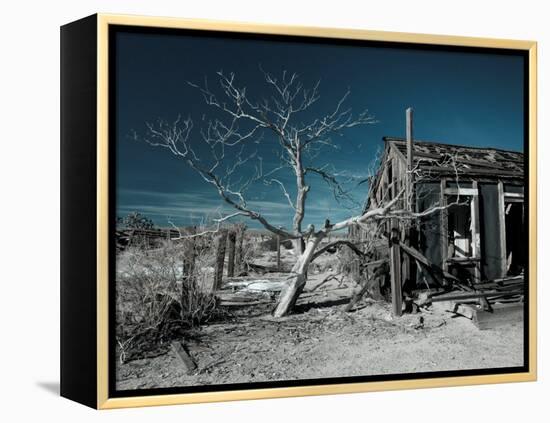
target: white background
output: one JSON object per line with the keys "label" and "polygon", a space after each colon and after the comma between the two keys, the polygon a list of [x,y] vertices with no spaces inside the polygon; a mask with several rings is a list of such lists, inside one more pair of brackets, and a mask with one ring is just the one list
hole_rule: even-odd
{"label": "white background", "polygon": [[[550,309],[546,286],[548,274],[549,226],[545,220],[549,212],[547,191],[549,170],[543,164],[550,157],[548,143],[550,94],[546,82],[550,69],[550,27],[544,1],[420,1],[347,1],[315,2],[278,0],[247,2],[238,0],[152,1],[19,1],[2,2],[0,29],[0,102],[2,109],[0,116],[1,227],[0,234],[1,261],[0,282],[0,420],[5,421],[155,421],[219,422],[240,421],[369,421],[398,422],[549,421],[548,325]],[[59,25],[96,12],[105,12],[337,27],[537,40],[539,44],[539,300],[539,382],[532,383],[406,391],[137,409],[96,412],[57,396],[59,365]]]}

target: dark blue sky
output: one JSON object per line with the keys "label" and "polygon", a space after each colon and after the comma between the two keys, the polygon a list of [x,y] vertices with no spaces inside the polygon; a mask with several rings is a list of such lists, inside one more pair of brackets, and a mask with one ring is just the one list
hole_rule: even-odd
{"label": "dark blue sky", "polygon": [[[357,113],[367,108],[378,120],[377,124],[353,128],[337,139],[343,148],[320,153],[318,161],[355,176],[366,176],[369,164],[383,144],[382,136],[404,136],[405,108],[412,106],[415,112],[415,138],[457,144],[494,147],[522,151],[523,144],[523,57],[502,54],[475,53],[307,43],[245,39],[233,39],[184,35],[159,35],[119,32],[116,36],[117,179],[116,208],[119,217],[136,210],[149,216],[160,226],[167,226],[168,219],[180,225],[195,224],[226,210],[213,188],[204,182],[181,161],[164,149],[156,149],[131,137],[133,130],[142,135],[146,133],[145,122],[152,122],[160,118],[170,121],[180,115],[192,117],[198,127],[202,118],[211,114],[201,97],[186,81],[201,83],[207,75],[210,85],[214,86],[217,71],[234,72],[239,85],[246,85],[252,98],[261,98],[266,92],[259,66],[274,75],[285,71],[298,73],[303,84],[309,86],[320,80],[320,99],[312,110],[301,117],[306,121],[332,111],[335,103],[349,87],[352,91],[347,103]],[[328,217],[333,221],[347,217],[353,212],[335,202],[325,184],[313,176],[308,182],[312,187],[304,224],[318,224]],[[291,219],[286,201],[277,187],[258,184],[249,191],[250,205],[266,215],[274,224],[288,226]],[[275,164],[276,144],[267,139],[256,147],[266,167]],[[201,147],[197,130],[191,138],[200,155],[208,152]],[[362,202],[366,190],[365,186],[355,190],[356,198]],[[292,182],[292,175],[279,175],[286,182]]]}

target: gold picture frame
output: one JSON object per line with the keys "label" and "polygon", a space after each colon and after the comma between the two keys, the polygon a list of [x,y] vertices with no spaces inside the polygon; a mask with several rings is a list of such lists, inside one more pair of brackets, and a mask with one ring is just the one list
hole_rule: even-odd
{"label": "gold picture frame", "polygon": [[[96,375],[94,383],[87,381],[93,388],[78,386],[71,375],[79,372],[77,363],[62,365],[62,395],[99,409],[197,403],[362,392],[515,382],[535,381],[537,377],[537,273],[536,253],[537,249],[537,44],[533,41],[527,41],[436,35],[298,26],[268,25],[205,20],[102,14],[97,14],[88,20],[88,30],[83,37],[95,46],[96,106],[95,131],[95,190],[93,194],[96,207],[93,213],[96,242],[94,251],[95,261],[89,265],[94,267],[95,309],[86,319],[95,322],[95,354],[89,357],[88,365],[92,366]],[[295,386],[224,391],[118,397],[109,397],[109,200],[109,122],[109,29],[110,25],[234,32],[252,34],[324,38],[344,40],[360,40],[393,43],[519,50],[528,54],[528,96],[529,224],[528,337],[529,365],[528,372],[381,381],[308,386]],[[63,329],[69,324],[62,321],[62,346],[75,343],[76,329]],[[65,26],[66,37],[78,38],[78,22]],[[77,319],[71,309],[65,308],[62,300],[62,319]],[[62,125],[70,125],[71,114],[69,110],[64,114],[62,106]],[[68,347],[62,348],[62,359],[76,353]],[[79,46],[76,40],[75,45],[64,52],[69,64],[71,52]],[[68,240],[63,248],[70,249],[72,244]],[[65,71],[65,77],[71,79],[70,71]],[[73,301],[70,293],[65,301]],[[72,87],[68,86],[64,89],[66,94]],[[71,282],[67,279],[61,289]],[[70,162],[69,151],[65,160]],[[64,132],[68,138],[70,131]]]}

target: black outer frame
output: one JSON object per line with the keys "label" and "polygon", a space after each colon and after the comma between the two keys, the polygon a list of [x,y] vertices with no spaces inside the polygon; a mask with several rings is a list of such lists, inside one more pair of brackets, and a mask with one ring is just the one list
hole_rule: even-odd
{"label": "black outer frame", "polygon": [[[98,408],[97,312],[97,135],[98,15],[94,15],[61,27],[61,277],[61,395],[93,408]],[[529,371],[529,302],[525,308],[525,366],[501,369],[486,369],[425,373],[254,383],[209,386],[115,391],[113,357],[109,356],[109,398],[114,398],[196,392],[203,392],[348,383],[513,373]],[[146,31],[181,33],[211,33],[242,38],[295,39],[299,41],[338,43],[338,39],[305,38],[301,36],[277,36],[261,34],[247,34],[220,31],[150,28]],[[508,50],[511,54],[523,54],[525,63],[524,88],[524,148],[526,167],[525,182],[529,187],[529,64],[528,51]],[[354,43],[396,47],[467,51],[496,51],[492,48],[425,45],[387,42],[341,40],[347,44]],[[115,191],[114,143],[109,143],[109,233],[112,234]],[[109,74],[109,136],[112,140],[114,130],[113,69]],[[111,282],[109,286],[109,320],[113,322],[114,286]],[[109,279],[112,280],[112,236],[109,236]],[[111,67],[116,54],[109,40],[109,62]],[[109,325],[110,338],[109,345],[113,345],[113,325]],[[525,206],[529,207],[528,190],[525,191]],[[111,25],[109,33],[114,34],[117,25]],[[135,26],[130,28],[145,31],[144,27]],[[501,54],[507,50],[497,49]]]}
{"label": "black outer frame", "polygon": [[62,396],[93,408],[97,408],[97,274],[96,266],[97,226],[97,67],[97,15],[93,15],[61,27],[61,129],[61,202],[60,206],[61,222],[61,257],[60,270],[61,274],[60,371],[61,375],[60,392]]}

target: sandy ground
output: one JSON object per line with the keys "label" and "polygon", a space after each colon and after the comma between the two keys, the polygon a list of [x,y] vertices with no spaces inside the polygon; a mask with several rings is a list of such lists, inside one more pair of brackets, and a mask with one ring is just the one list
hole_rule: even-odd
{"label": "sandy ground", "polygon": [[[342,308],[349,300],[353,287],[333,280],[310,292],[331,270],[325,269],[312,275],[299,301],[296,314],[280,320],[272,319],[267,309],[259,310],[251,307],[247,315],[237,315],[229,322],[206,325],[182,338],[198,368],[190,374],[172,349],[157,357],[131,361],[117,366],[117,386],[118,390],[285,380],[424,372],[521,366],[523,362],[523,325],[518,323],[491,330],[480,331],[466,318],[456,316],[440,308],[392,319],[389,304],[383,302],[364,301],[356,312],[344,313]],[[282,277],[276,274],[269,278]]]}

